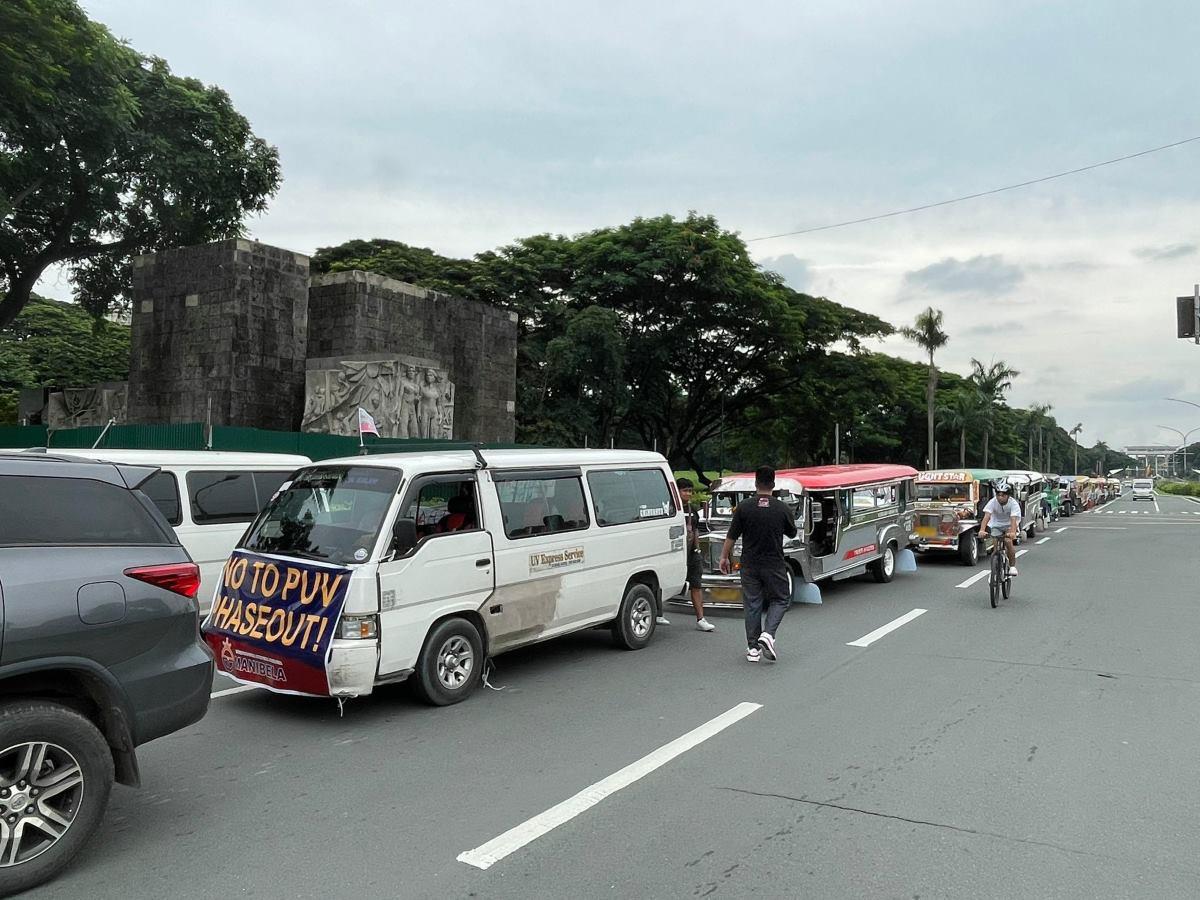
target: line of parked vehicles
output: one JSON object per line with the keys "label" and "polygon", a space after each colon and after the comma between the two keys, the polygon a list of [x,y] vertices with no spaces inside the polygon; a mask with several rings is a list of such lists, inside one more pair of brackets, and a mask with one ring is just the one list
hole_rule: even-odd
{"label": "line of parked vehicles", "polygon": [[[476,690],[488,657],[582,629],[606,628],[620,647],[636,651],[652,641],[661,605],[686,593],[686,517],[667,460],[654,452],[589,450],[452,451],[364,456],[322,461],[272,454],[117,450],[0,452],[0,628],[0,891],[11,893],[41,883],[65,866],[99,823],[113,782],[138,784],[137,746],[199,720],[207,710],[213,670],[280,692],[345,698],[369,695],[377,686],[407,680],[421,698],[438,706],[458,702]],[[796,600],[812,599],[822,581],[868,573],[879,583],[891,582],[904,550],[957,552],[968,565],[978,562],[977,523],[994,477],[1008,476],[1027,512],[1030,537],[1060,511],[1068,515],[1121,490],[1109,482],[980,469],[922,472],[900,465],[843,465],[780,470],[775,491],[794,513],[799,533],[784,544]],[[729,475],[715,482],[702,514],[703,591],[710,606],[740,607],[739,547],[734,547],[734,575],[719,572],[720,549],[736,504],[754,491],[753,475]]]}

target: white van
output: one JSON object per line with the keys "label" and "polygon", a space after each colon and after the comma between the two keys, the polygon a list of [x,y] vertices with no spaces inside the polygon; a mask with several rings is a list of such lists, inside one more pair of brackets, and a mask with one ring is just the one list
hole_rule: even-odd
{"label": "white van", "polygon": [[596,450],[505,450],[376,455],[323,461],[296,473],[248,531],[231,558],[203,630],[222,672],[282,692],[349,697],[370,694],[376,685],[412,678],[417,694],[437,706],[461,701],[479,685],[486,657],[592,626],[609,626],[618,645],[637,650],[651,641],[660,600],[680,592],[686,579],[685,520],[671,471],[662,455],[647,452]]}
{"label": "white van", "polygon": [[200,604],[203,613],[229,555],[247,528],[274,493],[294,470],[312,464],[312,459],[301,455],[214,451],[67,449],[46,451],[58,455],[73,455],[120,463],[156,466],[162,470],[141,486],[173,527],[180,541],[201,570]]}
{"label": "white van", "polygon": [[1150,479],[1134,479],[1132,486],[1132,499],[1136,500],[1141,499],[1147,499],[1154,500],[1154,492],[1153,481]]}

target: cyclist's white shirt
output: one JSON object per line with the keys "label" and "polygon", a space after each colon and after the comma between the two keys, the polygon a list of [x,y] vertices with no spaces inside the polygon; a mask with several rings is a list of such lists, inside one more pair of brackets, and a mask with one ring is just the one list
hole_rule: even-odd
{"label": "cyclist's white shirt", "polygon": [[1006,504],[1002,506],[994,496],[984,507],[985,514],[990,512],[991,518],[989,524],[1002,529],[1010,529],[1014,518],[1019,522],[1021,518],[1021,506],[1015,497],[1010,497]]}

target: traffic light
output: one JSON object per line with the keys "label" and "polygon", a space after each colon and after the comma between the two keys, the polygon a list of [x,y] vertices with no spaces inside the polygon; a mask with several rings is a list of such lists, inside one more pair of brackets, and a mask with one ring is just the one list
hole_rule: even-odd
{"label": "traffic light", "polygon": [[1200,343],[1200,336],[1197,331],[1200,314],[1197,310],[1197,298],[1193,296],[1177,297],[1177,337],[1181,339],[1195,339]]}

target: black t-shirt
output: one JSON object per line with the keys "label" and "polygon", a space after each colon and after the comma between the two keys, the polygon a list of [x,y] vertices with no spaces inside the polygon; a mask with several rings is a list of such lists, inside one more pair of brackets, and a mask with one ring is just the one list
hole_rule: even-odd
{"label": "black t-shirt", "polygon": [[740,536],[742,542],[741,561],[743,566],[766,568],[784,563],[782,544],[784,536],[795,537],[797,533],[795,522],[787,505],[777,498],[757,495],[740,502],[735,508],[727,538],[737,541]]}

